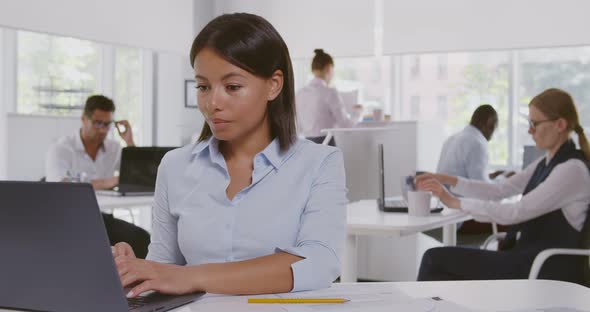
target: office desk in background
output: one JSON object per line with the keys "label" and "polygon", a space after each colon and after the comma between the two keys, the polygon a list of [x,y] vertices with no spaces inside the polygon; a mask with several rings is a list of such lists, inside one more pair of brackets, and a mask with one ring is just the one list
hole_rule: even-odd
{"label": "office desk in background", "polygon": [[452,246],[456,245],[456,224],[473,218],[470,215],[459,210],[445,209],[441,214],[433,214],[428,217],[412,217],[405,213],[395,213],[383,212],[378,209],[376,200],[363,200],[348,204],[347,209],[347,237],[344,256],[342,263],[341,282],[356,282],[357,278],[357,239],[359,235],[377,236],[400,237],[414,234],[438,228],[443,228],[443,244],[447,246]]}
{"label": "office desk in background", "polygon": [[105,213],[114,213],[114,210],[121,209],[125,209],[130,214],[131,222],[143,228],[149,232],[151,232],[151,215],[154,198],[153,196],[113,196],[97,195],[97,200],[101,211]]}
{"label": "office desk in background", "polygon": [[[456,223],[462,222],[471,219],[469,215],[461,211],[447,209],[440,214],[434,214],[429,217],[411,217],[407,214],[401,213],[387,213],[379,211],[375,200],[365,200],[347,204],[347,236],[345,252],[342,263],[341,282],[357,282],[357,237],[363,235],[374,236],[401,237],[443,227],[443,244],[449,246],[456,246]],[[96,196],[102,212],[112,213],[113,209],[126,209],[133,213],[133,209],[137,209],[138,218],[134,223],[149,231],[151,230],[151,209],[153,202],[153,196],[122,197],[110,196]]]}

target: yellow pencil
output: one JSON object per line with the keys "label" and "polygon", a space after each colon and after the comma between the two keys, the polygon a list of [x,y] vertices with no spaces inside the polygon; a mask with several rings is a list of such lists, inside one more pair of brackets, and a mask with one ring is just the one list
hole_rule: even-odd
{"label": "yellow pencil", "polygon": [[341,298],[249,298],[247,303],[266,304],[325,304],[339,304],[348,302],[349,300]]}

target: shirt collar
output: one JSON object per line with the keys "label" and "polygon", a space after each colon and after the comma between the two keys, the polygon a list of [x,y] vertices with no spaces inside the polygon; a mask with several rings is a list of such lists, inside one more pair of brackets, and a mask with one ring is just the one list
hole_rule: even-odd
{"label": "shirt collar", "polygon": [[470,132],[474,134],[478,139],[482,140],[482,141],[487,143],[487,140],[481,131],[477,128],[472,125],[468,125],[465,129]]}
{"label": "shirt collar", "polygon": [[275,169],[278,169],[283,162],[287,154],[289,154],[289,150],[285,152],[281,152],[278,138],[275,138],[265,149],[258,154],[263,156]]}
{"label": "shirt collar", "polygon": [[[260,156],[270,163],[277,170],[287,158],[294,152],[295,142],[287,151],[283,152],[280,150],[280,146],[278,138],[275,138],[265,149],[256,155],[255,160]],[[219,141],[212,136],[209,139],[197,142],[193,148],[192,153],[194,155],[199,155],[208,151],[212,161],[217,162],[222,159],[224,159],[219,150]]]}
{"label": "shirt collar", "polygon": [[[85,153],[86,151],[84,145],[82,141],[81,134],[81,129],[79,129],[74,136],[75,140],[74,141],[74,146],[76,150],[80,151]],[[103,152],[106,152],[106,147],[104,143],[104,141],[99,148],[102,149]]]}
{"label": "shirt collar", "polygon": [[219,151],[219,142],[213,135],[207,139],[202,141],[198,141],[195,145],[191,154],[199,156],[208,154],[211,161],[219,165],[224,168],[226,168],[225,163],[223,156]]}
{"label": "shirt collar", "polygon": [[314,77],[310,82],[310,84],[315,85],[321,85],[326,87],[328,86],[326,82],[324,80],[317,77]]}

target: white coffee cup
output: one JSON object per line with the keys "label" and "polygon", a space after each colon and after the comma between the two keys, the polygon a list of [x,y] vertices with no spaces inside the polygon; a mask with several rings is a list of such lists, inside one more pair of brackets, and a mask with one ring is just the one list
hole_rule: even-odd
{"label": "white coffee cup", "polygon": [[416,216],[420,217],[429,216],[430,212],[430,208],[432,195],[430,192],[418,191],[408,191],[408,214],[411,216]]}
{"label": "white coffee cup", "polygon": [[374,110],[373,108],[373,120],[379,122],[383,121],[384,113],[383,109],[379,108],[375,108]]}

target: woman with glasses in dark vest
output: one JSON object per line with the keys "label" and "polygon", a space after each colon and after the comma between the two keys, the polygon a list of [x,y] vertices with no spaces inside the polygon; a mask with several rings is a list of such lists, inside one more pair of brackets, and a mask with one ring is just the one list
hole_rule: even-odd
{"label": "woman with glasses in dark vest", "polygon": [[[534,162],[523,171],[499,183],[492,184],[439,174],[425,174],[416,178],[418,189],[431,192],[450,208],[461,209],[471,214],[476,221],[497,223],[511,226],[498,251],[451,247],[432,248],[425,253],[419,271],[418,280],[520,279],[527,278],[533,261],[539,252],[548,248],[579,248],[582,228],[586,218],[590,201],[590,149],[572,97],[564,91],[557,89],[548,89],[532,99],[529,105],[529,131],[538,148],[546,151],[546,156]],[[553,256],[543,266],[538,278],[560,280],[582,283],[584,266],[588,266],[587,257]],[[524,195],[517,203],[500,203],[502,199],[520,194]],[[576,133],[580,149],[577,149],[570,135]],[[450,186],[452,192],[465,197],[459,198],[453,196],[443,185]]]}

